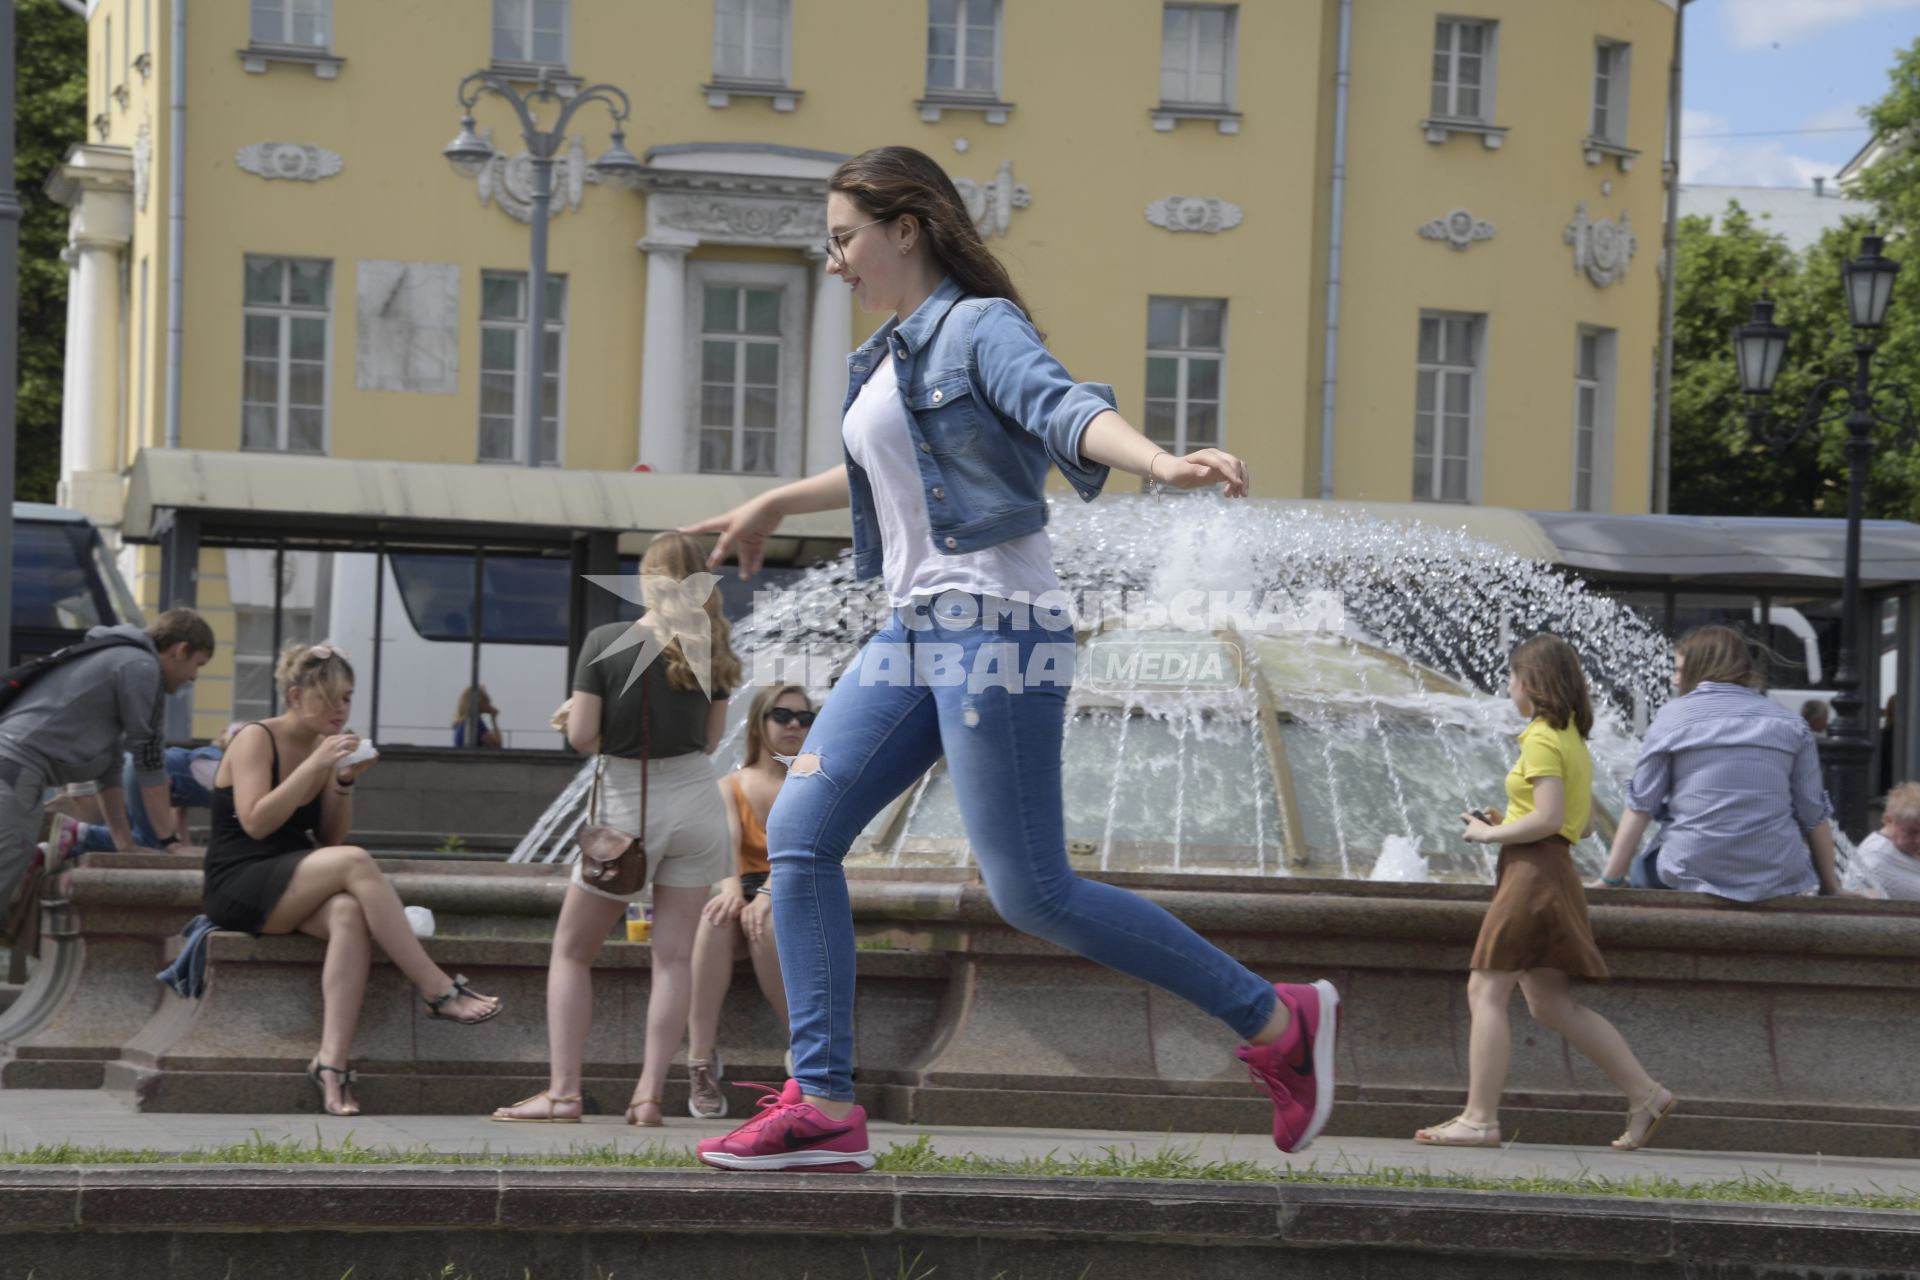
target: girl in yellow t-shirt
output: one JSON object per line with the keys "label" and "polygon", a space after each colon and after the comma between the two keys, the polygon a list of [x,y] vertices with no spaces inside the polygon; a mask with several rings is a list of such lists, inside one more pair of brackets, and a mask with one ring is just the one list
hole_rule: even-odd
{"label": "girl in yellow t-shirt", "polygon": [[1511,654],[1509,694],[1528,723],[1519,736],[1520,756],[1506,778],[1506,816],[1463,814],[1468,842],[1500,844],[1496,890],[1473,952],[1468,989],[1471,1024],[1468,1104],[1458,1117],[1415,1134],[1415,1141],[1432,1146],[1499,1146],[1498,1107],[1512,1052],[1507,1010],[1514,985],[1520,985],[1534,1020],[1563,1037],[1604,1070],[1629,1101],[1628,1129],[1611,1146],[1624,1151],[1641,1148],[1676,1105],[1675,1095],[1651,1079],[1614,1026],[1571,996],[1569,973],[1602,980],[1608,974],[1591,932],[1582,883],[1571,858],[1571,844],[1590,831],[1592,765],[1585,741],[1594,723],[1589,692],[1575,650],[1556,635],[1539,634],[1524,642]]}

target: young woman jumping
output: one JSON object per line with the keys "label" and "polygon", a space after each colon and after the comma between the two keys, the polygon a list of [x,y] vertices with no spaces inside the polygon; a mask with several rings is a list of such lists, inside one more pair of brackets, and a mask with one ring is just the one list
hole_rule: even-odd
{"label": "young woman jumping", "polygon": [[907,147],[882,147],[845,161],[828,181],[828,271],[844,280],[864,309],[894,316],[850,357],[842,466],[768,492],[686,531],[718,533],[712,567],[737,553],[743,578],[760,568],[767,539],[785,516],[851,505],[857,575],[882,578],[895,614],[833,688],[768,818],[773,909],[790,1009],[794,1079],[733,1134],[700,1143],[699,1159],[723,1169],[867,1170],[874,1163],[852,1085],[855,942],[843,860],[856,834],[944,753],[974,856],[997,909],[1011,926],[1183,996],[1249,1042],[1236,1051],[1275,1105],[1274,1140],[1285,1151],[1301,1150],[1323,1127],[1333,1100],[1336,996],[1331,983],[1270,984],[1140,895],[1073,875],[1065,852],[1061,752],[1073,657],[1071,617],[1045,602],[1059,590],[1047,534],[1044,481],[1051,463],[1090,501],[1115,466],[1182,490],[1224,484],[1228,497],[1249,491],[1243,461],[1212,447],[1174,458],[1115,413],[1110,387],[1075,382],[1045,346],[1005,269],[985,247],[950,179],[929,156]]}

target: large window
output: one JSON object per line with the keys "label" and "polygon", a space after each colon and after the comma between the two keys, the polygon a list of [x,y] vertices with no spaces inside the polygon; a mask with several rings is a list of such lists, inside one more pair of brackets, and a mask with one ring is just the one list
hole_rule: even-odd
{"label": "large window", "polygon": [[1490,122],[1493,114],[1492,98],[1496,23],[1458,18],[1440,18],[1436,24],[1431,101],[1431,115],[1443,119]]}
{"label": "large window", "polygon": [[714,284],[704,286],[700,365],[699,470],[726,473],[777,474],[783,336],[781,331],[782,293],[780,289]]}
{"label": "large window", "polygon": [[713,74],[716,80],[786,84],[789,76],[788,34],[788,0],[715,0]]}
{"label": "large window", "polygon": [[310,49],[324,49],[329,46],[331,0],[251,0],[250,42],[255,45],[268,45]]}
{"label": "large window", "polygon": [[1413,499],[1464,502],[1470,500],[1470,477],[1477,410],[1482,318],[1475,315],[1423,315],[1420,322],[1413,466]]}
{"label": "large window", "polygon": [[1229,108],[1232,104],[1237,6],[1167,4],[1163,11],[1161,70],[1161,102],[1168,104]]}
{"label": "large window", "polygon": [[492,56],[494,62],[508,64],[533,64],[564,68],[569,62],[570,32],[570,0],[492,0]]}
{"label": "large window", "polygon": [[1597,141],[1623,146],[1626,140],[1630,44],[1601,40],[1595,46],[1595,66],[1590,136]]}
{"label": "large window", "polygon": [[1149,301],[1146,376],[1146,435],[1175,455],[1223,443],[1222,407],[1224,380],[1226,302],[1221,300],[1155,298]]}
{"label": "large window", "polygon": [[242,426],[241,448],[322,454],[326,448],[331,263],[327,261],[249,255],[245,264]]}
{"label": "large window", "polygon": [[927,89],[928,94],[959,94],[992,97],[999,92],[999,34],[1000,0],[928,0]]}
{"label": "large window", "polygon": [[[523,429],[531,297],[526,272],[483,272],[481,294],[481,354],[478,461],[524,463],[526,454]],[[540,419],[537,461],[542,465],[558,465],[562,455],[566,301],[566,277],[549,274],[547,288]]]}

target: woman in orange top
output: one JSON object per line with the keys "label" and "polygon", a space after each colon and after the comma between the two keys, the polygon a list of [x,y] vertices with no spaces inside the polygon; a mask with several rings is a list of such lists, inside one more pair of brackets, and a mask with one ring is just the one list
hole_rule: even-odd
{"label": "woman in orange top", "polygon": [[718,1022],[736,963],[743,954],[750,956],[761,990],[782,1028],[788,1024],[787,1002],[772,925],[768,853],[765,820],[787,776],[787,761],[799,753],[816,714],[804,689],[796,685],[775,685],[761,689],[752,702],[746,727],[745,756],[740,768],[720,781],[736,855],[735,874],[717,884],[718,893],[706,903],[694,944],[688,1051],[689,1113],[698,1118],[723,1118],[729,1110],[719,1085],[725,1071],[716,1049]]}

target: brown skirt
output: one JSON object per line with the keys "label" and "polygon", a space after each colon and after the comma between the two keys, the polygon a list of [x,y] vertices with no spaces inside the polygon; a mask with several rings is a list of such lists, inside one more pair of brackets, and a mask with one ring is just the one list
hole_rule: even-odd
{"label": "brown skirt", "polygon": [[1588,978],[1605,979],[1609,973],[1592,935],[1582,883],[1573,863],[1568,842],[1556,835],[1538,842],[1506,846],[1499,856],[1496,893],[1482,925],[1470,963],[1471,969],[1506,972],[1548,967]]}

